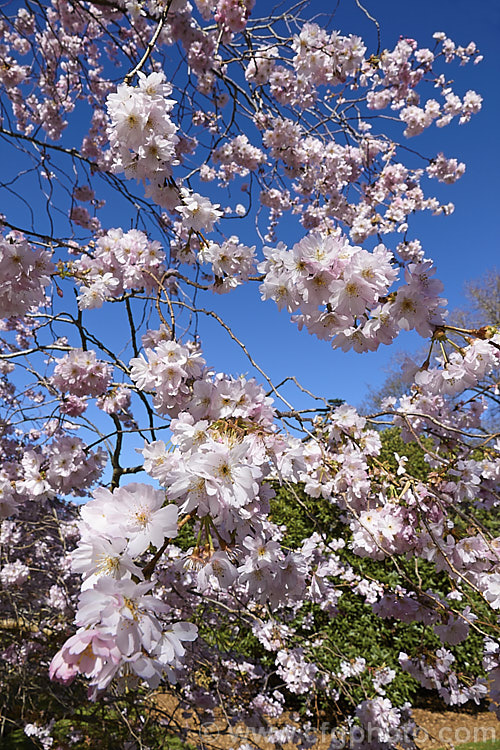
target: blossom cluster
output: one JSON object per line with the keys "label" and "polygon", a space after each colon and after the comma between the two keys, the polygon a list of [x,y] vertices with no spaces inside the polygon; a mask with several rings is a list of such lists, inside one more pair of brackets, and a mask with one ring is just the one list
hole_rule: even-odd
{"label": "blossom cluster", "polygon": [[211,264],[214,277],[213,288],[217,293],[225,293],[245,282],[255,269],[255,246],[249,247],[239,242],[238,237],[233,236],[221,244],[212,242],[202,245],[198,257],[202,262]]}
{"label": "blossom cluster", "polygon": [[158,412],[174,414],[190,396],[192,383],[198,380],[202,375],[205,362],[197,348],[190,345],[184,346],[172,340],[160,341],[156,347],[146,347],[145,354],[130,360],[130,377],[139,389],[154,392],[154,405]]}
{"label": "blossom cluster", "polygon": [[[37,451],[32,449],[25,450],[20,461],[20,474],[16,484],[16,493],[40,500],[58,495],[74,494],[84,496],[87,490],[101,475],[107,460],[105,452],[101,447],[91,452],[80,438],[65,435],[44,446],[42,450]],[[16,498],[12,496],[11,501]]]}
{"label": "blossom cluster", "polygon": [[222,145],[213,151],[211,157],[213,162],[220,165],[219,169],[213,175],[214,178],[216,174],[224,184],[238,176],[245,177],[251,172],[255,171],[266,162],[266,157],[263,151],[257,147],[251,144],[246,134],[241,134],[227,141]]}
{"label": "blossom cluster", "polygon": [[497,348],[500,343],[500,334],[495,334],[489,340],[475,339],[460,351],[454,351],[448,356],[445,361],[441,360],[441,367],[434,367],[419,371],[415,376],[415,383],[429,393],[455,395],[473,387],[496,367],[500,361],[500,349]]}
{"label": "blossom cluster", "polygon": [[112,373],[112,367],[107,363],[97,359],[96,352],[92,350],[74,349],[67,355],[59,360],[56,365],[51,380],[52,384],[61,391],[77,397],[88,396],[100,396],[105,392],[111,381]]}
{"label": "blossom cluster", "polygon": [[19,235],[11,234],[0,237],[0,266],[2,270],[0,281],[0,318],[22,316],[32,308],[36,308],[46,302],[45,288],[50,285],[50,276],[56,270],[51,260],[51,254],[46,250],[31,248],[28,242]]}
{"label": "blossom cluster", "polygon": [[139,82],[137,88],[124,83],[119,85],[116,93],[108,94],[107,105],[110,122],[108,133],[113,155],[113,171],[118,172],[125,172],[126,176],[148,184],[148,193],[159,205],[165,205],[165,181],[172,175],[172,167],[177,161],[175,148],[179,140],[176,134],[177,128],[169,116],[175,101],[168,98],[173,88],[165,80],[163,73],[152,73],[148,76],[138,72]]}
{"label": "blossom cluster", "polygon": [[401,652],[399,659],[402,666],[426,688],[437,688],[438,692],[448,705],[461,705],[471,699],[478,705],[487,692],[487,682],[482,678],[478,678],[473,685],[469,686],[459,682],[456,674],[450,667],[456,659],[449,650],[442,648],[436,652],[435,657],[429,664],[425,658],[415,659],[409,659],[407,654]]}
{"label": "blossom cluster", "polygon": [[390,344],[401,329],[408,330],[414,329],[427,338],[443,320],[442,299],[438,296],[443,284],[431,278],[435,270],[430,262],[410,263],[405,271],[406,284],[399,287],[396,293],[388,294],[398,274],[394,264],[394,256],[385,246],[379,245],[371,252],[350,244],[346,238],[339,234],[322,235],[314,231],[298,242],[289,250],[280,242],[276,248],[264,247],[266,259],[257,268],[265,276],[261,288],[262,299],[274,299],[279,309],[286,308],[300,328],[304,327],[319,338],[332,341],[332,345],[346,350],[353,348],[357,351],[375,350],[381,343]]}
{"label": "blossom cluster", "polygon": [[[134,560],[151,546],[160,547],[165,538],[176,537],[178,511],[175,505],[164,506],[164,493],[147,485],[133,483],[112,492],[102,488],[94,491],[94,499],[81,508],[80,543],[72,556],[72,569],[83,576],[84,582],[75,619],[79,629],[64,645],[51,662],[51,676],[64,682],[71,682],[78,673],[91,678],[90,685],[94,694],[105,688],[120,669],[125,666],[155,688],[165,672],[175,682],[174,671],[185,652],[182,642],[196,639],[196,627],[188,623],[177,622],[167,626],[159,620],[169,611],[168,605],[150,594],[154,584],[143,580],[144,576]],[[132,575],[141,582],[132,581]]]}
{"label": "blossom cluster", "polygon": [[105,300],[116,298],[126,291],[143,289],[150,290],[156,288],[165,270],[164,264],[165,254],[159,242],[149,240],[144,232],[134,229],[125,232],[121,229],[111,229],[98,238],[88,254],[84,254],[72,263],[71,270],[80,284],[79,305],[80,309],[100,308]]}
{"label": "blossom cluster", "polygon": [[255,0],[219,0],[216,6],[215,19],[223,28],[230,32],[240,32],[244,30],[251,11],[255,3]]}
{"label": "blossom cluster", "polygon": [[181,188],[180,193],[181,204],[175,207],[181,217],[181,223],[183,228],[197,232],[211,232],[215,223],[224,214],[219,210],[220,206],[212,204],[208,198],[185,188]]}

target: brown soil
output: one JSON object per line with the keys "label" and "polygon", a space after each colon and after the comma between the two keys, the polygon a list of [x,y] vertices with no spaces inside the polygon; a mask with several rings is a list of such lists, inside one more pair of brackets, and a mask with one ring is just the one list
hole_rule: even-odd
{"label": "brown soil", "polygon": [[[442,748],[448,750],[465,743],[496,740],[494,747],[500,749],[500,724],[495,714],[487,711],[454,711],[440,710],[433,706],[432,708],[417,708],[412,712],[419,728],[416,742],[419,750],[437,750]],[[271,750],[275,747],[256,733],[252,733],[243,725],[229,727],[222,710],[218,712],[217,719],[213,724],[203,725],[193,717],[185,718],[177,698],[173,694],[164,693],[155,696],[155,704],[164,719],[163,723],[175,732],[181,728],[186,730],[185,740],[198,748],[209,750],[236,750],[244,744],[262,750]],[[321,740],[311,750],[328,750],[331,738],[329,734],[324,734]],[[296,745],[284,744],[284,750],[293,750]]]}
{"label": "brown soil", "polygon": [[476,713],[448,711],[439,711],[424,709],[414,709],[413,713],[416,722],[421,729],[418,735],[417,746],[423,750],[433,750],[471,742],[479,742],[489,740],[497,740],[496,748],[500,748],[500,723],[493,712],[483,711]]}

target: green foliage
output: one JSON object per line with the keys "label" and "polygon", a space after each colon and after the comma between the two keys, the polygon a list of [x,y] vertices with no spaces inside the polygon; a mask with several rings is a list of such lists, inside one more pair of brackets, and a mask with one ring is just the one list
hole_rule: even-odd
{"label": "green foliage", "polygon": [[[321,638],[321,645],[314,652],[315,662],[332,671],[337,671],[342,660],[350,660],[361,655],[366,659],[368,669],[361,677],[354,680],[349,698],[357,702],[366,698],[365,689],[372,694],[369,675],[376,669],[385,666],[396,669],[397,677],[386,689],[388,697],[396,704],[413,699],[420,686],[413,678],[398,669],[398,656],[401,651],[415,656],[434,651],[442,645],[431,627],[418,623],[407,624],[394,620],[381,620],[363,600],[346,585],[339,601],[336,616],[332,618],[315,605],[310,606],[314,619],[313,633]],[[415,579],[415,562],[399,556],[381,561],[358,557],[350,551],[348,530],[341,520],[341,511],[327,499],[309,497],[298,487],[276,487],[276,496],[271,503],[271,518],[275,523],[287,525],[284,546],[296,549],[305,538],[315,531],[320,533],[325,540],[342,537],[347,545],[339,554],[362,577],[375,580],[392,587]],[[424,480],[430,471],[422,449],[417,443],[404,443],[398,428],[391,428],[380,433],[382,444],[380,460],[384,467],[395,472],[399,466],[394,454],[407,457],[406,472],[417,479]],[[463,670],[478,676],[482,675],[482,636],[473,630],[466,641],[450,649],[455,656],[457,674]],[[418,567],[422,591],[430,590],[444,598],[451,592],[450,580],[444,572],[437,572],[434,564],[420,559]],[[484,510],[479,520],[493,533],[500,533],[500,518],[494,518]],[[481,599],[472,592],[471,598],[483,622],[487,623],[492,614]],[[310,630],[301,631],[299,618],[292,623],[302,638],[310,638]],[[457,527],[465,524],[457,515]]]}
{"label": "green foliage", "polygon": [[[332,716],[343,711],[350,704],[357,703],[374,694],[371,678],[376,670],[384,666],[396,670],[397,676],[386,689],[387,695],[397,706],[412,700],[421,687],[414,679],[399,668],[398,657],[400,651],[415,656],[433,652],[442,645],[431,627],[418,623],[407,624],[396,620],[382,620],[347,583],[340,581],[339,586],[343,591],[334,617],[315,604],[305,605],[290,623],[296,632],[292,646],[315,642],[319,644],[308,648],[311,658],[326,671],[338,672],[341,662],[364,656],[368,668],[362,675],[349,681],[347,689],[336,702],[320,694],[315,698],[317,707]],[[275,524],[287,526],[282,545],[294,550],[315,531],[326,541],[341,537],[347,545],[338,554],[363,578],[375,580],[392,588],[415,580],[415,561],[401,556],[380,561],[358,557],[349,548],[349,528],[341,521],[342,511],[328,499],[310,497],[297,485],[280,485],[275,482],[270,518]],[[233,620],[220,611],[220,627],[214,628],[203,623],[211,620],[205,616],[206,603],[200,605],[197,621],[201,635],[213,650],[214,658],[230,654],[258,661],[272,672],[274,668],[274,655],[265,650],[244,622],[236,628]],[[396,472],[398,464],[395,454],[407,457],[406,472],[417,480],[425,480],[430,470],[422,447],[416,443],[405,443],[396,427],[380,432],[382,447],[379,462],[387,469]],[[467,640],[451,649],[456,658],[456,671],[482,675],[482,636],[472,630]],[[430,590],[445,599],[452,587],[447,574],[437,571],[433,563],[419,560],[418,567],[422,591]],[[192,525],[185,525],[176,541],[184,550],[196,545],[196,537]],[[480,513],[482,523],[494,533],[500,533],[500,522],[485,511]],[[471,599],[485,624],[492,614],[478,596],[472,593]],[[288,695],[288,707],[300,710],[311,696],[304,698]],[[466,522],[456,516],[457,529],[462,533],[466,530]],[[208,670],[200,679],[210,682],[210,674]],[[273,673],[269,684],[281,683]]]}
{"label": "green foliage", "polygon": [[5,737],[0,736],[0,750],[38,750],[39,746],[34,744],[26,735],[22,729],[16,729]]}
{"label": "green foliage", "polygon": [[[142,744],[161,750],[187,750],[187,746],[176,736],[165,730],[159,721],[158,712],[152,710],[153,703],[151,699],[147,700],[142,692],[135,690],[130,694],[117,699],[113,699],[108,703],[102,701],[92,704],[87,703],[78,708],[71,717],[57,721],[52,732],[56,742],[62,748],[70,747],[75,750],[86,750],[90,747],[100,750],[114,750],[133,738],[140,739]],[[70,744],[66,745],[70,736],[77,739]]]}
{"label": "green foliage", "polygon": [[[499,750],[500,746],[500,741],[495,739],[491,740],[482,742],[470,743],[461,744],[456,746],[456,750]],[[440,750],[446,750],[444,747]]]}
{"label": "green foliage", "polygon": [[28,738],[23,729],[26,724],[32,723],[44,727],[54,720],[50,733],[54,740],[54,746],[62,750],[116,750],[123,747],[133,738],[140,739],[140,745],[162,750],[188,750],[188,746],[174,734],[175,727],[168,731],[161,725],[159,709],[152,710],[154,704],[151,696],[147,691],[135,688],[116,696],[107,696],[95,702],[88,702],[85,684],[80,679],[67,686],[51,683],[47,675],[42,684],[43,670],[28,669],[27,673],[31,675],[33,690],[24,690],[25,701],[19,701],[17,696],[21,693],[19,679],[13,680],[16,673],[12,669],[12,680],[6,693],[1,696],[0,729],[0,750],[39,750],[42,746],[36,738]]}
{"label": "green foliage", "polygon": [[[349,586],[345,586],[339,602],[336,616],[332,617],[315,605],[310,605],[309,611],[314,615],[314,632],[323,641],[314,653],[316,663],[331,671],[339,671],[341,661],[349,661],[360,655],[366,659],[368,670],[362,677],[353,679],[349,689],[350,694],[341,701],[361,702],[366,696],[365,689],[372,693],[370,674],[382,666],[396,669],[398,665],[397,657],[400,651],[418,651],[436,641],[435,635],[421,624],[409,625],[398,622],[384,621],[374,614],[370,606],[365,604],[362,597],[352,591]],[[284,544],[292,548],[298,547],[304,538],[317,531],[329,539],[346,536],[346,526],[340,522],[341,511],[324,498],[310,498],[298,488],[277,487],[276,497],[272,502],[272,520],[279,524],[286,524],[287,528]],[[398,574],[390,560],[378,561],[357,557],[347,548],[341,552],[342,558],[351,564],[360,575],[394,585],[398,582]],[[396,704],[411,700],[418,686],[414,679],[401,672],[387,690],[387,694]],[[301,629],[299,619],[293,622],[294,627],[298,626],[298,636],[310,637],[310,631]]]}
{"label": "green foliage", "polygon": [[[398,464],[394,454],[396,453],[400,456],[406,456],[408,459],[406,466],[407,473],[416,478],[422,480],[427,478],[429,471],[429,467],[425,460],[424,453],[421,447],[416,442],[410,443],[403,441],[399,428],[393,427],[385,430],[380,433],[382,448],[379,458],[385,466],[395,472],[398,468]],[[430,440],[424,438],[424,444],[430,443]]]}

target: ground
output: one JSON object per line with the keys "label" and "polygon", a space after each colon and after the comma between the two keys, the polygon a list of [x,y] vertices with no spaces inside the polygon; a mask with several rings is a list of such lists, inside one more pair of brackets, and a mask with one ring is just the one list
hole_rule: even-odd
{"label": "ground", "polygon": [[[442,748],[446,750],[468,743],[489,742],[483,750],[500,750],[500,723],[494,713],[487,711],[477,711],[477,709],[443,710],[434,701],[429,706],[414,709],[414,717],[419,729],[417,737],[417,747],[421,750],[437,750]],[[227,725],[221,710],[219,719],[210,726],[202,726],[192,719],[186,720],[189,727],[187,740],[199,746],[201,739],[208,750],[221,750],[238,749],[244,742],[262,750],[270,750],[272,746],[257,734],[249,734],[247,728],[239,725],[231,729],[229,734],[225,729]],[[171,694],[157,695],[157,704],[166,716],[173,716],[182,725],[186,726],[177,698]],[[314,746],[312,750],[328,750],[331,738],[329,734],[325,734],[320,742]],[[284,745],[284,750],[292,750],[292,746]]]}

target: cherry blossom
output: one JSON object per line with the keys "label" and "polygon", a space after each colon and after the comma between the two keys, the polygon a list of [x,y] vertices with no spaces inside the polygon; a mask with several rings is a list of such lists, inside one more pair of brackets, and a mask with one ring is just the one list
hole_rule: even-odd
{"label": "cherry blossom", "polygon": [[[228,725],[262,729],[271,744],[312,745],[319,705],[334,706],[339,731],[366,733],[366,748],[414,747],[411,707],[394,698],[403,670],[450,705],[499,699],[499,646],[494,637],[500,603],[500,539],[481,521],[499,509],[500,442],[488,425],[488,405],[497,402],[500,335],[494,326],[461,328],[450,322],[440,271],[417,235],[416,213],[445,217],[455,209],[445,194],[466,171],[458,154],[432,150],[433,132],[466,123],[481,110],[482,96],[461,86],[453,67],[482,59],[474,42],[462,46],[439,31],[426,43],[402,36],[391,49],[312,19],[308,9],[277,9],[261,20],[254,0],[94,3],[59,2],[5,11],[2,21],[2,139],[30,166],[4,178],[8,192],[0,242],[0,427],[0,587],[8,624],[23,622],[23,631],[9,631],[0,657],[9,666],[1,680],[46,669],[67,697],[82,682],[103,706],[123,688],[133,694],[177,682],[181,714],[210,724],[223,710]],[[404,365],[407,392],[384,400],[378,414],[361,414],[352,406],[313,394],[290,375],[274,383],[220,311],[231,296],[237,306],[251,284],[263,302],[275,304],[297,327],[336,348],[366,355],[411,330],[426,340],[427,354]],[[420,627],[431,644],[394,654],[391,663],[376,663],[354,643],[349,654],[330,648],[328,628],[354,600],[374,617]],[[205,318],[218,325],[247,360],[246,374],[222,372],[200,340]],[[54,717],[24,716],[20,729],[46,747],[53,745]],[[476,638],[482,645],[482,667],[463,665],[459,650]],[[34,195],[22,230],[9,199],[26,201]],[[280,520],[280,502],[298,514],[303,532]],[[383,429],[392,425],[402,445],[388,451]],[[300,728],[286,718],[296,705],[302,710]],[[428,135],[425,157],[414,158],[424,132]],[[423,586],[421,571],[432,570],[432,585]],[[411,450],[419,451],[420,469],[411,460]]]}

